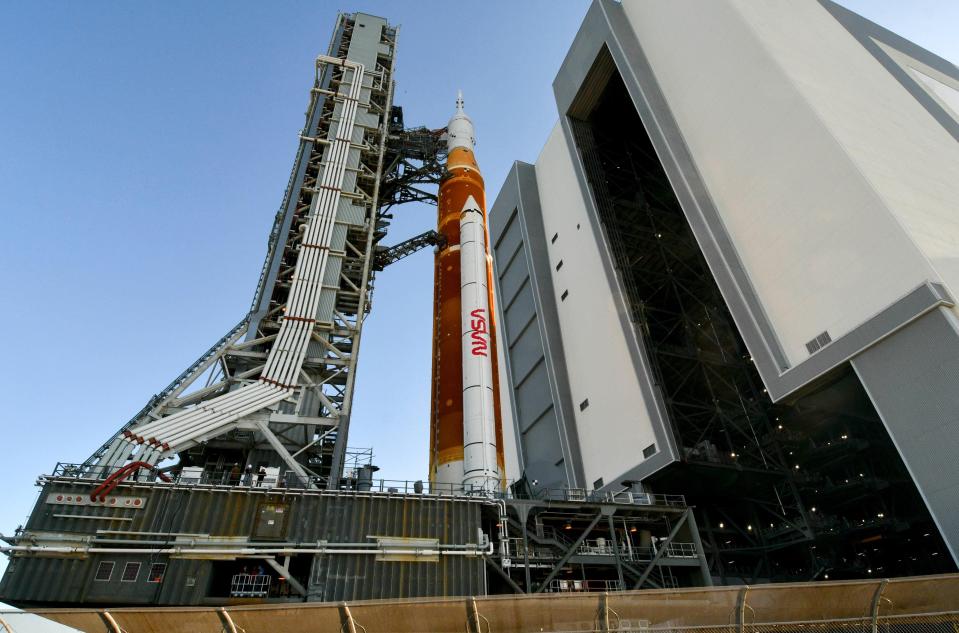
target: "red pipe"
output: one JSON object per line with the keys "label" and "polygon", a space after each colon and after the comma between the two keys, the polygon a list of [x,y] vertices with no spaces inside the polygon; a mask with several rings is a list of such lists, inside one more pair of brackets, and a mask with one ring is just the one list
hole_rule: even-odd
{"label": "red pipe", "polygon": [[144,461],[136,461],[124,466],[109,476],[98,486],[93,491],[90,496],[91,501],[95,502],[98,500],[102,502],[106,500],[106,496],[110,493],[128,476],[132,473],[142,468],[157,472],[157,474],[162,481],[170,483],[171,479],[163,473],[157,471],[156,467]]}

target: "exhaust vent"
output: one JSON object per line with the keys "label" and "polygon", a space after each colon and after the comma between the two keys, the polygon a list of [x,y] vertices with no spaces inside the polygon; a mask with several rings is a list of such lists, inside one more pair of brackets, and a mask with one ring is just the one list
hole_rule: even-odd
{"label": "exhaust vent", "polygon": [[806,347],[809,353],[813,354],[829,344],[832,340],[828,332],[824,331],[812,340],[806,343]]}

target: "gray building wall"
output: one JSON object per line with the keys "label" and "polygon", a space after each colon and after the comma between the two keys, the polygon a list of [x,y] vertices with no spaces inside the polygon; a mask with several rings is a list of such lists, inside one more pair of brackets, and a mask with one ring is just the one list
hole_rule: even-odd
{"label": "gray building wall", "polygon": [[513,410],[514,425],[520,472],[541,487],[579,487],[584,485],[582,467],[571,404],[561,338],[555,335],[558,325],[550,264],[545,252],[546,237],[544,233],[535,173],[532,165],[516,161],[490,213],[490,226],[500,321],[503,325],[504,356]]}
{"label": "gray building wall", "polygon": [[852,363],[943,535],[954,559],[959,545],[959,323],[952,312],[942,308],[929,313],[855,357]]}
{"label": "gray building wall", "polygon": [[[734,174],[737,152],[724,157],[722,147],[713,145],[704,156],[702,119],[688,127],[692,110],[664,91],[663,69],[652,64],[667,57],[662,46],[679,46],[661,31],[658,43],[641,43],[622,4],[608,0],[594,1],[553,84],[562,127],[591,222],[596,214],[581,159],[572,148],[576,148],[569,117],[605,50],[622,78],[651,139],[735,322],[774,401],[795,398],[853,364],[956,559],[959,548],[959,470],[956,466],[959,431],[956,396],[959,391],[959,331],[945,263],[930,268],[921,238],[889,219],[909,215],[861,174],[841,181],[819,198],[833,201],[832,217],[841,217],[851,206],[841,202],[848,199],[873,214],[862,234],[828,230],[831,235],[843,235],[850,250],[831,244],[820,262],[849,257],[863,276],[863,285],[832,305],[833,315],[854,325],[834,335],[831,343],[802,359],[784,348],[784,328],[765,308],[773,302],[767,271],[746,265],[743,252],[763,244],[764,235],[753,235],[749,244],[728,229],[730,209],[724,207],[715,187],[716,164],[723,164]],[[508,321],[512,287],[548,287],[554,274],[545,258],[549,238],[521,230],[552,210],[520,204],[550,177],[518,163],[493,206],[490,221],[495,243],[494,259],[500,284],[502,319]],[[872,68],[884,67],[921,108],[909,110],[917,128],[933,136],[922,116],[925,110],[942,129],[955,137],[956,119],[892,58],[897,50],[939,72],[941,81],[959,85],[955,66],[826,0],[820,1],[818,9],[803,5],[800,14],[816,23],[841,52],[856,42],[875,58]],[[545,411],[572,411],[574,406],[563,384],[562,357],[550,356],[546,348],[514,346],[511,338],[506,354],[511,367],[508,378],[514,399],[521,462],[539,468],[562,453],[557,440],[538,440],[536,418]],[[739,144],[789,159],[809,170],[831,170],[823,156],[855,175],[868,152],[846,148],[830,140],[830,126],[846,125],[838,114],[829,119],[819,118],[802,94],[815,88],[798,85],[794,77],[774,76],[783,93],[774,99],[750,93],[721,94],[722,100],[773,112],[782,126],[789,127],[775,109],[802,110],[802,119],[824,142],[816,149],[800,144],[774,145],[775,134],[739,138]],[[808,295],[810,283],[831,293],[829,276],[809,262],[799,265],[806,285],[791,287],[792,278],[777,283],[775,301]],[[555,292],[541,292],[536,319],[541,339],[562,350],[563,333],[547,312]],[[795,179],[779,180],[774,169],[766,177],[755,175],[765,188],[786,199],[802,189]],[[870,262],[876,257],[902,259],[896,270],[919,271],[893,280]],[[546,264],[511,270],[511,229],[528,261]],[[736,22],[742,3],[728,2],[709,7],[727,21]],[[877,247],[868,227],[881,224],[889,230],[890,252]],[[541,358],[550,369],[536,384],[520,373]],[[689,7],[666,2],[644,4],[641,11],[687,12]],[[745,43],[737,40],[735,57],[751,47],[767,56],[753,31]],[[575,417],[567,415],[568,424],[551,418],[549,425],[576,437]],[[903,101],[898,88],[887,82],[880,84],[893,102]],[[785,73],[771,58],[761,63],[763,73]],[[614,296],[623,292],[618,283],[595,279]],[[794,311],[785,310],[793,328],[804,307],[799,300]],[[641,478],[649,474],[638,459],[638,467],[623,476]],[[642,342],[634,340],[632,353],[643,360]],[[881,296],[883,304],[878,311],[863,306]],[[727,51],[719,47],[712,62],[720,63]],[[659,46],[658,55],[651,56],[645,46]],[[821,179],[805,178],[807,190]],[[853,75],[848,77],[851,91],[858,91]],[[672,435],[662,422],[656,433]],[[722,83],[716,90],[743,88]],[[943,179],[953,166],[942,165]],[[855,64],[866,63],[857,51]],[[886,126],[907,125],[900,119]],[[903,133],[889,126],[887,133]]]}

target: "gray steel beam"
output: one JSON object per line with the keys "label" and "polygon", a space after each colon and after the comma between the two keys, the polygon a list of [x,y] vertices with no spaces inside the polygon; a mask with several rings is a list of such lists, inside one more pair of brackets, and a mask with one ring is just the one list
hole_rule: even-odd
{"label": "gray steel beam", "polygon": [[272,557],[264,557],[263,560],[275,570],[280,576],[284,578],[291,588],[299,594],[305,597],[308,595],[306,588],[290,574],[288,568],[280,564]]}
{"label": "gray steel beam", "polygon": [[712,586],[712,579],[708,562],[706,561],[705,554],[697,524],[692,507],[687,510],[687,521],[693,541],[696,547],[702,579],[702,586]]}
{"label": "gray steel beam", "polygon": [[685,524],[691,511],[687,510],[677,522],[667,537],[665,541],[661,543],[655,555],[633,587],[633,590],[640,589],[642,585],[647,579],[678,533],[680,528]]}
{"label": "gray steel beam", "polygon": [[613,513],[609,513],[607,517],[611,540],[614,553],[618,582],[620,588],[624,588],[623,563],[620,555],[613,518]]}
{"label": "gray steel beam", "polygon": [[276,436],[265,422],[260,422],[258,425],[259,429],[277,453],[294,472],[305,481],[309,481],[309,476],[300,464],[295,460],[282,443]]}
{"label": "gray steel beam", "polygon": [[[521,587],[517,584],[495,560],[488,556],[483,556],[484,560],[488,566],[489,566],[508,583],[515,593],[521,594],[525,593]],[[527,565],[527,574],[528,572],[528,563]]]}
{"label": "gray steel beam", "polygon": [[587,527],[572,544],[562,558],[556,563],[548,576],[542,582],[533,593],[541,593],[545,588],[555,577],[563,567],[575,553],[578,548],[598,523],[604,514],[602,511],[595,516]]}

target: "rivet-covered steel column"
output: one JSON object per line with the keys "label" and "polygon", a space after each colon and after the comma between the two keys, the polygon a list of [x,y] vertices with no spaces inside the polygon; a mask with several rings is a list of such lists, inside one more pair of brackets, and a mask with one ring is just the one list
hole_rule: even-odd
{"label": "rivet-covered steel column", "polygon": [[463,109],[462,94],[457,99],[457,110],[447,126],[447,174],[440,186],[438,204],[438,232],[445,237],[445,244],[437,252],[435,262],[434,321],[431,427],[430,475],[432,483],[468,492],[491,491],[500,488],[503,470],[502,433],[499,404],[492,270],[486,217],[484,182],[473,152],[475,140],[472,122]]}

